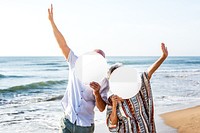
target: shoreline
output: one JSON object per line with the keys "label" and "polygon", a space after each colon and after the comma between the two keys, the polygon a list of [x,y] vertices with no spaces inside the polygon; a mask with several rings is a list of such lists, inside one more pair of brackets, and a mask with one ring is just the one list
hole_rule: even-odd
{"label": "shoreline", "polygon": [[177,129],[178,133],[199,133],[200,131],[200,105],[199,105],[197,106],[196,106],[180,110],[178,110],[166,113],[161,114],[160,116],[164,121],[165,124],[173,128]]}

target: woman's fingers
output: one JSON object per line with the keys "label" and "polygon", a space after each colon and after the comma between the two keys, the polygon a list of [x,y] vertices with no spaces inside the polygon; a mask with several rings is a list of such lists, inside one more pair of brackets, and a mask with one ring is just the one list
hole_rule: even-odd
{"label": "woman's fingers", "polygon": [[116,102],[121,101],[122,101],[122,98],[118,97],[120,96],[114,95],[113,95],[111,99],[114,101],[118,101]]}

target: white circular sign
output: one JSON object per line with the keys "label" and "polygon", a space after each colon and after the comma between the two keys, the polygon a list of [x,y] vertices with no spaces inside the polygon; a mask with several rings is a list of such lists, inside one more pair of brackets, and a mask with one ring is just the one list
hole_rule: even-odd
{"label": "white circular sign", "polygon": [[137,70],[133,68],[125,66],[122,66],[113,71],[111,75],[110,76],[109,80],[110,84],[110,90],[112,93],[121,97],[124,99],[128,99],[136,95],[139,91],[141,87],[141,78]]}
{"label": "white circular sign", "polygon": [[107,78],[107,72],[108,70],[107,63],[104,57],[98,53],[94,52],[89,52],[84,54],[80,56],[79,56],[75,64],[75,76],[81,81],[85,84],[88,84],[93,81],[100,83],[106,76]]}

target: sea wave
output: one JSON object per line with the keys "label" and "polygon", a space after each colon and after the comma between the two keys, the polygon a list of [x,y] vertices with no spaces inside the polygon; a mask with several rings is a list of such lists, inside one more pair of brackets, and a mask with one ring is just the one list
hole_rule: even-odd
{"label": "sea wave", "polygon": [[29,84],[16,86],[10,87],[6,89],[0,90],[0,93],[17,92],[18,91],[27,91],[31,89],[42,89],[49,88],[49,87],[54,85],[63,84],[67,82],[66,80],[60,80],[58,81],[47,81],[37,82]]}
{"label": "sea wave", "polygon": [[[143,66],[144,65],[151,64],[151,62],[147,62],[133,61],[117,61],[118,63],[122,63],[124,65],[139,65]],[[111,65],[115,64],[117,62],[115,61],[108,61],[108,64]]]}
{"label": "sea wave", "polygon": [[0,79],[5,78],[28,78],[32,76],[25,76],[13,75],[6,75],[0,74]]}
{"label": "sea wave", "polygon": [[39,65],[46,66],[56,66],[61,64],[59,63],[39,63],[35,64],[29,64],[32,65],[38,65],[41,66]]}
{"label": "sea wave", "polygon": [[2,78],[7,77],[5,75],[1,74],[0,73],[0,78]]}
{"label": "sea wave", "polygon": [[44,101],[52,101],[61,100],[63,97],[63,95],[58,95],[60,96],[55,96],[47,99]]}
{"label": "sea wave", "polygon": [[187,61],[184,63],[191,64],[200,64],[200,61],[194,61],[196,60],[192,61]]}
{"label": "sea wave", "polygon": [[45,70],[41,70],[44,71],[58,71],[60,69],[43,69]]}
{"label": "sea wave", "polygon": [[[64,95],[59,95],[55,96],[48,96],[32,97],[31,99],[27,97],[26,99],[14,99],[8,100],[4,99],[0,99],[0,106],[8,104],[12,104],[13,106],[15,103],[15,107],[20,106],[23,104],[32,103],[44,102],[48,102],[60,100],[62,99]],[[36,110],[27,110],[30,112],[34,111]],[[7,115],[9,115],[8,113]],[[12,113],[11,115],[13,115]]]}

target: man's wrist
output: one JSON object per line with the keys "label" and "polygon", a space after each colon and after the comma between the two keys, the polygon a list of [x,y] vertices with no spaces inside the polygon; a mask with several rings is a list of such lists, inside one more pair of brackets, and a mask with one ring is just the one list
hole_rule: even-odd
{"label": "man's wrist", "polygon": [[99,91],[95,92],[94,91],[94,96],[97,97],[101,96],[100,95]]}

